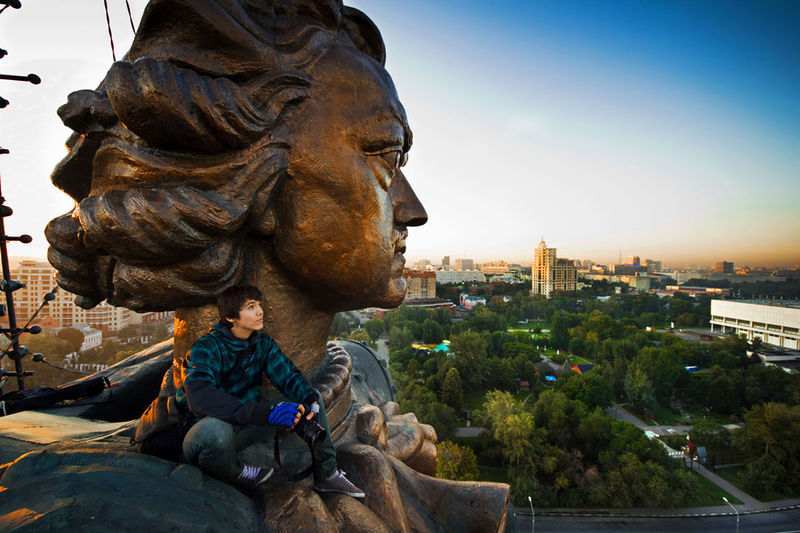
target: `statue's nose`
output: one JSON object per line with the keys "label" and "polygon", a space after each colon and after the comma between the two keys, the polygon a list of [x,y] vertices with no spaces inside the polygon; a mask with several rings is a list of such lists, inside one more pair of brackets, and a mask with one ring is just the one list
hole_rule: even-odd
{"label": "statue's nose", "polygon": [[395,223],[407,226],[420,226],[426,223],[428,219],[426,211],[405,177],[402,171],[398,169],[392,182],[391,189],[393,210]]}

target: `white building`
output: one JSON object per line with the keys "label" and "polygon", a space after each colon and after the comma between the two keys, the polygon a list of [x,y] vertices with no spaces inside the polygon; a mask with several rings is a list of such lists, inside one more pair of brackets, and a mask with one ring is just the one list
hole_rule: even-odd
{"label": "white building", "polygon": [[100,346],[102,342],[102,331],[93,328],[86,324],[73,326],[83,334],[84,338],[80,348],[81,352]]}
{"label": "white building", "polygon": [[774,301],[747,301],[711,300],[711,318],[710,322],[712,331],[723,333],[733,332],[738,335],[745,335],[748,340],[758,338],[764,343],[795,350],[800,350],[800,305]]}
{"label": "white building", "polygon": [[485,275],[480,270],[435,270],[436,282],[440,284],[456,284],[474,282],[485,283]]}

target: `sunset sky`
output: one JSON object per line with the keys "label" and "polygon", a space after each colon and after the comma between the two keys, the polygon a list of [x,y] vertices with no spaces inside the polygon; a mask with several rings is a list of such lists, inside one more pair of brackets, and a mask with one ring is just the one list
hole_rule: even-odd
{"label": "sunset sky", "polygon": [[[739,265],[794,265],[800,262],[800,1],[583,1],[481,2],[466,0],[361,0],[346,2],[368,14],[381,30],[387,47],[387,64],[414,131],[414,145],[405,172],[429,213],[428,225],[410,230],[407,257],[439,261],[443,255],[528,262],[541,237],[562,256],[606,263],[633,254],[675,265],[730,260]],[[71,200],[49,183],[50,170],[65,154],[63,143],[69,133],[55,113],[71,91],[96,87],[112,61],[102,1],[22,0],[23,8],[0,13],[0,47],[9,52],[0,62],[0,73],[41,75],[41,86],[0,80],[0,95],[12,103],[0,112],[0,145],[12,153],[0,157],[3,196],[16,213],[5,221],[9,234],[30,233],[34,238],[32,245],[9,244],[12,255],[45,256],[46,246],[42,231],[48,220],[71,209]],[[132,35],[124,0],[109,0],[118,59],[128,48]],[[147,2],[130,0],[136,25]]]}

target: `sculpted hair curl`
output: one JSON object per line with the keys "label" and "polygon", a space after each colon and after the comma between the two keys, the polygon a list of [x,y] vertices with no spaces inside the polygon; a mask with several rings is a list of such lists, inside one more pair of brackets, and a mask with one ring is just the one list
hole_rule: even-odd
{"label": "sculpted hair curl", "polygon": [[44,232],[50,244],[48,259],[57,270],[58,285],[76,295],[76,304],[89,309],[104,300],[139,311],[164,310],[205,305],[242,279],[245,250],[256,239],[267,238],[275,231],[271,205],[286,173],[291,137],[282,120],[306,99],[313,80],[303,71],[329,46],[351,46],[384,63],[383,42],[377,29],[365,15],[334,0],[153,0],[147,7],[133,45],[124,60],[114,63],[98,89],[76,91],[58,111],[64,123],[76,132],[66,141],[70,153],[53,171],[52,182],[76,200],[76,208],[50,222]]}

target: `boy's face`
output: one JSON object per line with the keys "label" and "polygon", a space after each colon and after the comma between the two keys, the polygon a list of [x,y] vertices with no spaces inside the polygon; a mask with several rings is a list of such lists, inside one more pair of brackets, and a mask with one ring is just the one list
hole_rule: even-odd
{"label": "boy's face", "polygon": [[260,331],[263,327],[263,312],[261,304],[258,300],[248,299],[245,302],[239,312],[239,317],[230,319],[233,325],[232,328],[234,332],[246,333],[248,335],[254,331]]}

